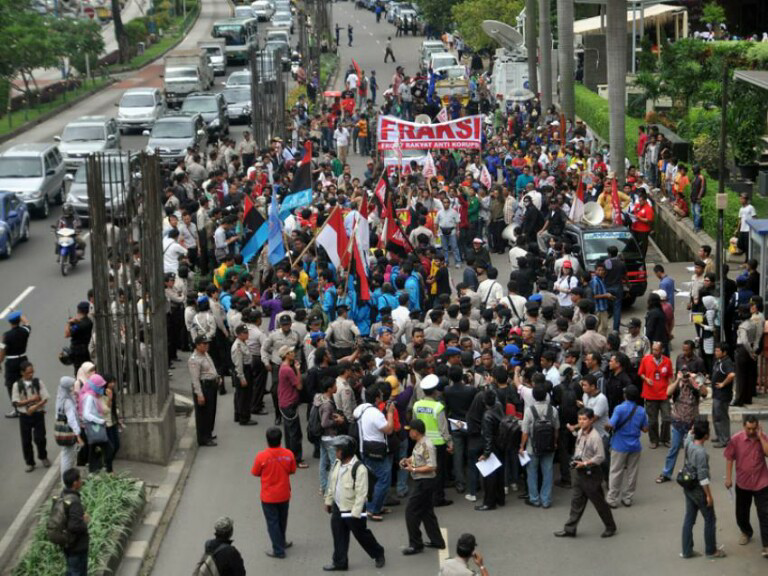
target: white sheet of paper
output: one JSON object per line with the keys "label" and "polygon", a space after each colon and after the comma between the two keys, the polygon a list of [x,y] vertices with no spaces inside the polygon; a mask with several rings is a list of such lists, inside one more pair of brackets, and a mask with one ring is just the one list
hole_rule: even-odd
{"label": "white sheet of paper", "polygon": [[496,454],[491,453],[490,457],[483,461],[476,462],[476,466],[483,477],[486,477],[492,473],[502,465],[501,463],[495,455]]}
{"label": "white sheet of paper", "polygon": [[530,462],[531,458],[527,451],[525,451],[521,454],[518,454],[520,465],[523,466],[527,465]]}
{"label": "white sheet of paper", "polygon": [[676,297],[685,298],[690,298],[690,292],[686,291],[677,291],[675,295]]}
{"label": "white sheet of paper", "polygon": [[449,423],[451,431],[466,430],[467,426],[466,422],[461,420],[448,418]]}
{"label": "white sheet of paper", "polygon": [[694,266],[687,266],[686,269],[689,272],[694,272],[695,268]]}

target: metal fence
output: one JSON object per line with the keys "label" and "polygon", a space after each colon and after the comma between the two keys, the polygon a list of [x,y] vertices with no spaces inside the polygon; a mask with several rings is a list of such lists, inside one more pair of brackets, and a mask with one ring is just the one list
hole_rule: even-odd
{"label": "metal fence", "polygon": [[87,184],[91,234],[91,251],[94,299],[97,366],[100,372],[113,374],[117,378],[119,407],[125,419],[157,417],[169,395],[166,305],[163,277],[162,228],[163,209],[162,170],[158,157],[143,153],[136,155],[122,152],[118,154],[91,155],[87,160]]}
{"label": "metal fence", "polygon": [[285,117],[285,72],[283,68],[282,53],[278,51],[271,51],[259,50],[258,44],[252,43],[249,49],[249,58],[251,77],[252,124],[254,137],[254,141],[261,147],[266,147],[274,136],[284,137],[286,124]]}

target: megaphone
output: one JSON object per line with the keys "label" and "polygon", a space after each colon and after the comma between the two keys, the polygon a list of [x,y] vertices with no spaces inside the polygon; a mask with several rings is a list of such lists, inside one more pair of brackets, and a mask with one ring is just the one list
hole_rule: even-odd
{"label": "megaphone", "polygon": [[509,241],[515,241],[515,236],[514,232],[515,224],[513,223],[506,226],[502,233],[502,239]]}
{"label": "megaphone", "polygon": [[592,226],[598,226],[602,224],[605,215],[602,207],[596,202],[589,202],[584,205],[584,213],[583,220],[588,224]]}

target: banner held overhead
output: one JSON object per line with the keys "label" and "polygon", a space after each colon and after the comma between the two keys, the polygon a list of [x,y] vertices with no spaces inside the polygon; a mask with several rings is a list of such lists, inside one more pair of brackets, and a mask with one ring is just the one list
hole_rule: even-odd
{"label": "banner held overhead", "polygon": [[482,132],[482,115],[475,115],[437,124],[419,124],[405,121],[392,116],[380,116],[378,122],[378,150],[390,150],[395,148],[399,145],[403,150],[416,149],[480,149]]}

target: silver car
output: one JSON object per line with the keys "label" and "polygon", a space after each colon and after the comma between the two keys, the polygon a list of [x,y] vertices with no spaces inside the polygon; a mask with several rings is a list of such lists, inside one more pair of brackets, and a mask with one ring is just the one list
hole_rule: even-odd
{"label": "silver car", "polygon": [[167,115],[159,119],[155,124],[151,132],[145,130],[144,135],[149,136],[146,151],[151,154],[157,154],[164,164],[173,164],[186,155],[187,148],[195,148],[203,154],[207,148],[207,133],[205,121],[199,113],[190,116],[178,115]]}
{"label": "silver car", "polygon": [[63,156],[68,171],[76,171],[90,153],[101,152],[120,149],[120,133],[115,119],[102,116],[85,116],[68,124],[61,135],[53,138],[60,143],[59,148]]}
{"label": "silver car", "polygon": [[[106,212],[108,216],[119,217],[123,215],[130,182],[140,176],[139,156],[123,152],[105,153],[101,165],[102,184],[105,193],[106,205]],[[87,172],[88,164],[82,164],[74,175],[67,175],[67,179],[71,182],[66,200],[73,208],[77,217],[86,222],[90,219],[88,199]]]}
{"label": "silver car", "polygon": [[151,128],[156,120],[165,113],[166,106],[163,96],[160,90],[156,88],[134,88],[126,91],[117,105],[118,115],[117,122],[121,132],[125,133],[130,130],[141,130]]}
{"label": "silver car", "polygon": [[227,105],[227,113],[231,123],[242,122],[249,123],[251,116],[251,90],[249,85],[245,86],[227,87],[222,93]]}
{"label": "silver car", "polygon": [[12,192],[27,205],[30,211],[43,218],[48,216],[51,203],[61,204],[64,197],[64,180],[66,169],[62,156],[56,145],[41,143],[32,143],[16,145],[0,155],[0,190]]}

